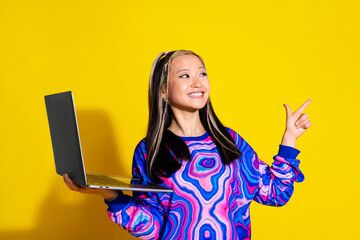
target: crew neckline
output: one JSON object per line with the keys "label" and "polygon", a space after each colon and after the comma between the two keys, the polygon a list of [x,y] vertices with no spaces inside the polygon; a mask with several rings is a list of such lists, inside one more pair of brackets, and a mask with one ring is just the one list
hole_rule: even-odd
{"label": "crew neckline", "polygon": [[203,135],[199,136],[177,136],[180,137],[182,140],[187,141],[195,141],[202,140],[206,139],[209,135],[208,131],[207,133],[206,131]]}

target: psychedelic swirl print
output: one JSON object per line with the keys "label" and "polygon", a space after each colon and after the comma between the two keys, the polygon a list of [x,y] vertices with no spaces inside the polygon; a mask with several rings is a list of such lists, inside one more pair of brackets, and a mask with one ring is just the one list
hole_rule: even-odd
{"label": "psychedelic swirl print", "polygon": [[[275,157],[271,167],[259,159],[256,153],[244,139],[234,131],[227,128],[241,152],[242,156],[229,165],[222,164],[217,148],[208,133],[198,137],[181,137],[189,148],[191,155],[191,161],[182,161],[182,167],[169,178],[163,178],[164,182],[161,185],[173,188],[173,193],[134,192],[132,197],[122,194],[115,200],[111,202],[105,201],[108,206],[108,214],[111,220],[130,232],[134,236],[144,239],[232,239],[251,239],[251,230],[249,210],[250,203],[254,200],[259,203],[274,206],[282,206],[288,202],[293,192],[293,181],[300,182],[305,179],[298,167],[300,162],[296,158],[299,152],[296,148],[280,145],[279,152]],[[133,175],[145,182],[151,182],[146,173],[146,149],[144,139],[136,146],[133,162]]]}

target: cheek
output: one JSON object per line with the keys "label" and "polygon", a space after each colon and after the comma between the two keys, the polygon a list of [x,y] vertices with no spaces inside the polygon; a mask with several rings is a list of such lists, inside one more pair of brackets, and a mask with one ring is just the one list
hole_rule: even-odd
{"label": "cheek", "polygon": [[208,90],[206,91],[210,92],[211,86],[210,82],[209,81],[209,80],[205,81],[204,80],[203,86]]}
{"label": "cheek", "polygon": [[171,98],[176,98],[178,94],[179,96],[184,90],[185,89],[186,91],[186,88],[180,84],[175,82],[171,82],[170,84],[169,82],[168,93],[168,97]]}
{"label": "cheek", "polygon": [[180,92],[178,93],[185,91],[189,88],[188,84],[185,83],[187,82],[181,81],[174,81],[173,83],[168,86],[171,87],[172,91],[175,92]]}

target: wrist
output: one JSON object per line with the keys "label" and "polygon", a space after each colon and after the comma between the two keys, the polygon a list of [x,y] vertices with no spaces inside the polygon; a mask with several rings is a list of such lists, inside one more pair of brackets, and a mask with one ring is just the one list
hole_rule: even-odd
{"label": "wrist", "polygon": [[295,148],[296,143],[296,139],[293,135],[286,131],[285,132],[282,139],[281,144],[282,145],[289,146]]}
{"label": "wrist", "polygon": [[101,195],[104,199],[105,200],[109,202],[110,202],[114,200],[118,197],[119,193],[118,191],[112,190],[107,190],[109,191],[104,191]]}

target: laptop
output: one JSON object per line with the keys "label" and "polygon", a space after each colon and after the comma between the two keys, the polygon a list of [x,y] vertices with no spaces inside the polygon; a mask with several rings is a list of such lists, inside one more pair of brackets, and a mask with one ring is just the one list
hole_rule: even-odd
{"label": "laptop", "polygon": [[152,192],[173,192],[172,189],[161,186],[150,184],[147,185],[139,183],[139,180],[132,178],[124,178],[122,179],[116,176],[108,176],[100,174],[86,174],[83,158],[75,108],[73,95],[71,91],[69,91],[44,96],[49,125],[55,163],[57,174],[61,175],[68,173],[72,181],[83,187],[98,188],[133,191]]}

